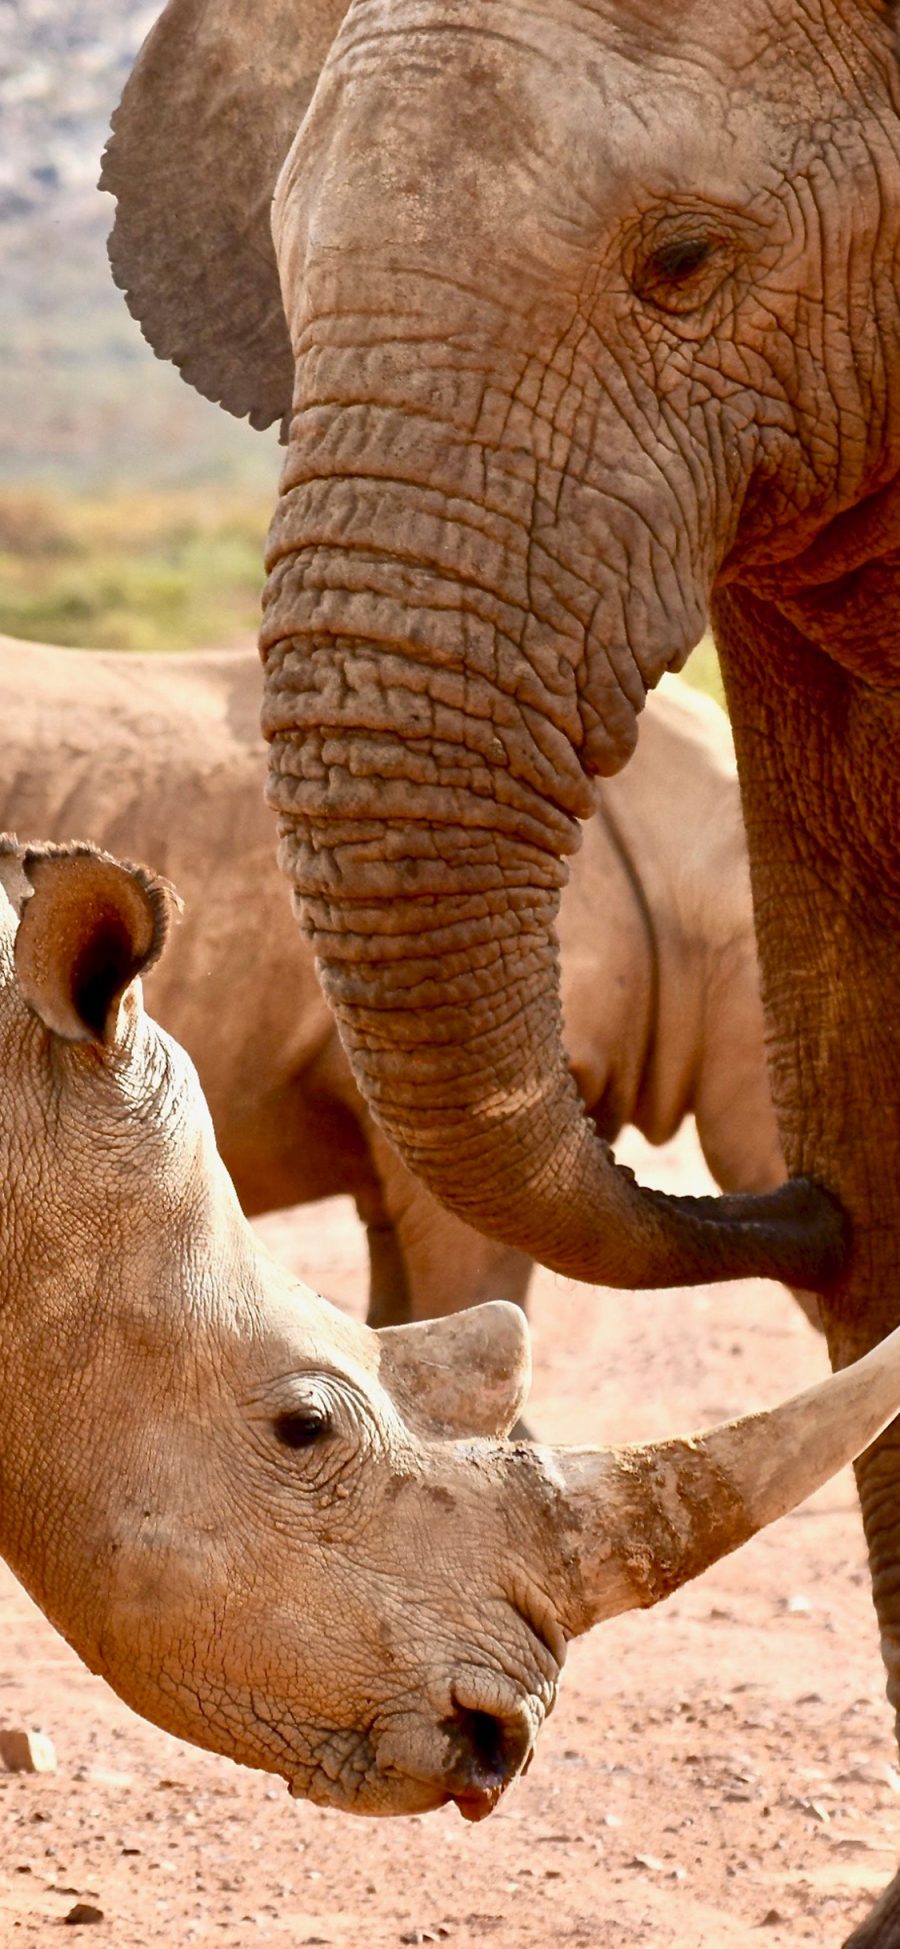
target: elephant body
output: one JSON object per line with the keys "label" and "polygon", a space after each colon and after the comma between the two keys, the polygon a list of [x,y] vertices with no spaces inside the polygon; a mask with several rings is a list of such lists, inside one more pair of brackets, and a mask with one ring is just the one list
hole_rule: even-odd
{"label": "elephant body", "polygon": [[[153,656],[61,649],[0,639],[0,701],[5,729],[6,783],[0,794],[0,826],[63,838],[74,830],[111,852],[156,862],[181,894],[185,907],[168,953],[148,978],[148,1002],[197,1065],[226,1166],[248,1215],[342,1193],[353,1195],[369,1237],[371,1324],[382,1325],[443,1314],[490,1297],[524,1301],[532,1262],[456,1220],[413,1178],[372,1119],[356,1085],[272,855],[275,822],[263,799],[264,749],[258,728],[259,672],[256,658],[238,651]],[[763,1190],[780,1182],[782,1165],[766,1073],[748,876],[735,766],[727,720],[718,707],[673,679],[649,707],[636,760],[621,776],[597,786],[598,804],[562,902],[559,925],[566,1046],[582,1098],[608,1140],[633,1122],[652,1143],[664,1143],[693,1112],[710,1169],[726,1190]]]}

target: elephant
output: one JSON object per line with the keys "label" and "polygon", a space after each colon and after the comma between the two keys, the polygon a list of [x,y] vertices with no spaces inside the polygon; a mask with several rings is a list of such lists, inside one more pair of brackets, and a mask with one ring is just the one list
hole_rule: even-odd
{"label": "elephant", "polygon": [[221,1163],[196,1073],[182,1050],[144,1012],[140,980],[164,951],[173,907],[169,884],[86,844],[24,843],[0,836],[0,1388],[0,1548],[13,1570],[85,1661],[142,1714],[180,1737],[286,1778],[292,1794],[366,1815],[420,1812],[454,1802],[467,1820],[484,1819],[527,1762],[555,1695],[569,1639],[622,1610],[653,1604],[800,1501],[854,1455],[900,1407],[900,1332],[858,1365],[780,1406],[691,1438],[622,1449],[544,1448],[502,1439],[525,1397],[529,1370],[527,1328],[520,1309],[499,1301],[449,1318],[376,1332],[344,1315],[280,1269],[257,1242]]}
{"label": "elephant", "polygon": [[[0,824],[63,838],[75,829],[111,852],[151,859],[182,891],[186,908],[168,953],[149,974],[148,998],[160,1025],[182,1043],[197,1067],[224,1163],[248,1216],[349,1192],[366,1227],[370,1270],[368,1324],[379,1327],[439,1315],[494,1297],[526,1303],[532,1261],[456,1220],[410,1173],[367,1112],[274,863],[274,821],[264,802],[258,659],[246,651],[207,651],[160,655],[65,649],[0,637],[0,708],[5,728],[6,784],[0,787]],[[745,845],[730,730],[720,708],[673,677],[650,703],[640,752],[625,773],[596,787],[597,803],[559,915],[565,1038],[570,1067],[593,1120],[609,1140],[630,1122],[655,1144],[667,1141],[691,1111],[713,1175],[728,1190],[775,1187],[784,1173],[767,1077]],[[677,829],[666,816],[673,796],[682,808]],[[248,923],[259,950],[247,953]]]}
{"label": "elephant", "polygon": [[[460,0],[267,0],[248,15],[239,0],[170,0],[126,85],[101,178],[116,199],[112,268],[151,344],[205,394],[258,426],[280,419],[287,446],[266,561],[263,716],[281,847],[362,1094],[408,1165],[465,1220],[569,1275],[625,1288],[751,1274],[777,1276],[818,1293],[832,1362],[839,1368],[881,1339],[900,1317],[898,922],[900,915],[899,491],[900,24],[895,0],[678,1],[600,0],[588,8]],[[620,1171],[580,1103],[563,1052],[554,921],[567,861],[593,808],[593,782],[629,759],[647,690],[688,657],[711,617],[734,731],[748,844],[772,1087],[789,1178],[765,1195],[666,1201]],[[900,1437],[894,1428],[857,1465],[890,1700],[900,1708]],[[853,1937],[853,1949],[895,1949],[900,1942],[900,1877]]]}

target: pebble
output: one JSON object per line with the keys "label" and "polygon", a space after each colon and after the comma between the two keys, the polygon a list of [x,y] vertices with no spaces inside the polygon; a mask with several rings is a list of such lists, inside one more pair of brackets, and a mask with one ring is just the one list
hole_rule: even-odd
{"label": "pebble", "polygon": [[0,1760],[7,1771],[15,1773],[49,1774],[57,1772],[57,1757],[54,1745],[48,1735],[21,1728],[0,1728]]}
{"label": "pebble", "polygon": [[83,1902],[76,1902],[63,1919],[66,1924],[77,1926],[102,1922],[105,1918],[103,1910],[94,1904]]}

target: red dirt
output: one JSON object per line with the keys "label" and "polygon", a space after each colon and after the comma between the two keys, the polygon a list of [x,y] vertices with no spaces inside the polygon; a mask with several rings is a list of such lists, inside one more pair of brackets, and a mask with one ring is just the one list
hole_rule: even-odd
{"label": "red dirt", "polygon": [[[82,1668],[5,1572],[0,1570],[2,1719],[50,1732],[60,1763],[54,1777],[0,1776],[0,1944],[45,1945],[78,1899],[105,1911],[87,1939],[123,1949],[288,1942],[374,1949],[422,1940],[496,1949],[608,1949],[652,1943],[656,1949],[778,1949],[806,1941],[834,1949],[896,1866],[897,1776],[852,1479],[848,1473],[805,1507],[652,1614],[615,1620],[572,1648],[559,1704],[530,1771],[491,1820],[474,1829],[449,1810],[422,1818],[365,1823],[291,1802],[280,1784],[189,1748],[143,1724]],[[531,1423],[548,1440],[643,1438],[687,1428],[775,1399],[825,1370],[823,1347],[781,1290],[755,1285],[637,1297],[599,1293],[541,1274],[533,1302],[536,1371]],[[266,1239],[330,1295],[361,1303],[363,1242],[348,1202],[266,1220]],[[691,1135],[660,1157],[626,1145],[622,1155],[660,1183],[697,1186],[701,1173]]]}

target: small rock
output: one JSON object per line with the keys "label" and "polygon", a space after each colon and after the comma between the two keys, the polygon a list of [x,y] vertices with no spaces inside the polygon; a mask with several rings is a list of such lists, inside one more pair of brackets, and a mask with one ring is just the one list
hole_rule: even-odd
{"label": "small rock", "polygon": [[57,1771],[57,1758],[53,1742],[47,1735],[22,1728],[0,1728],[0,1760],[7,1771],[17,1773],[50,1774]]}
{"label": "small rock", "polygon": [[787,1919],[775,1908],[770,1908],[757,1926],[762,1927],[782,1925]]}
{"label": "small rock", "polygon": [[102,1922],[104,1918],[104,1911],[94,1904],[85,1902],[76,1902],[63,1919],[66,1924],[77,1926]]}
{"label": "small rock", "polygon": [[630,1865],[642,1867],[652,1872],[663,1872],[665,1865],[660,1859],[649,1854],[637,1853],[632,1857]]}
{"label": "small rock", "polygon": [[133,1775],[128,1772],[100,1767],[90,1766],[79,1770],[76,1777],[84,1780],[92,1785],[124,1790],[133,1787]]}

